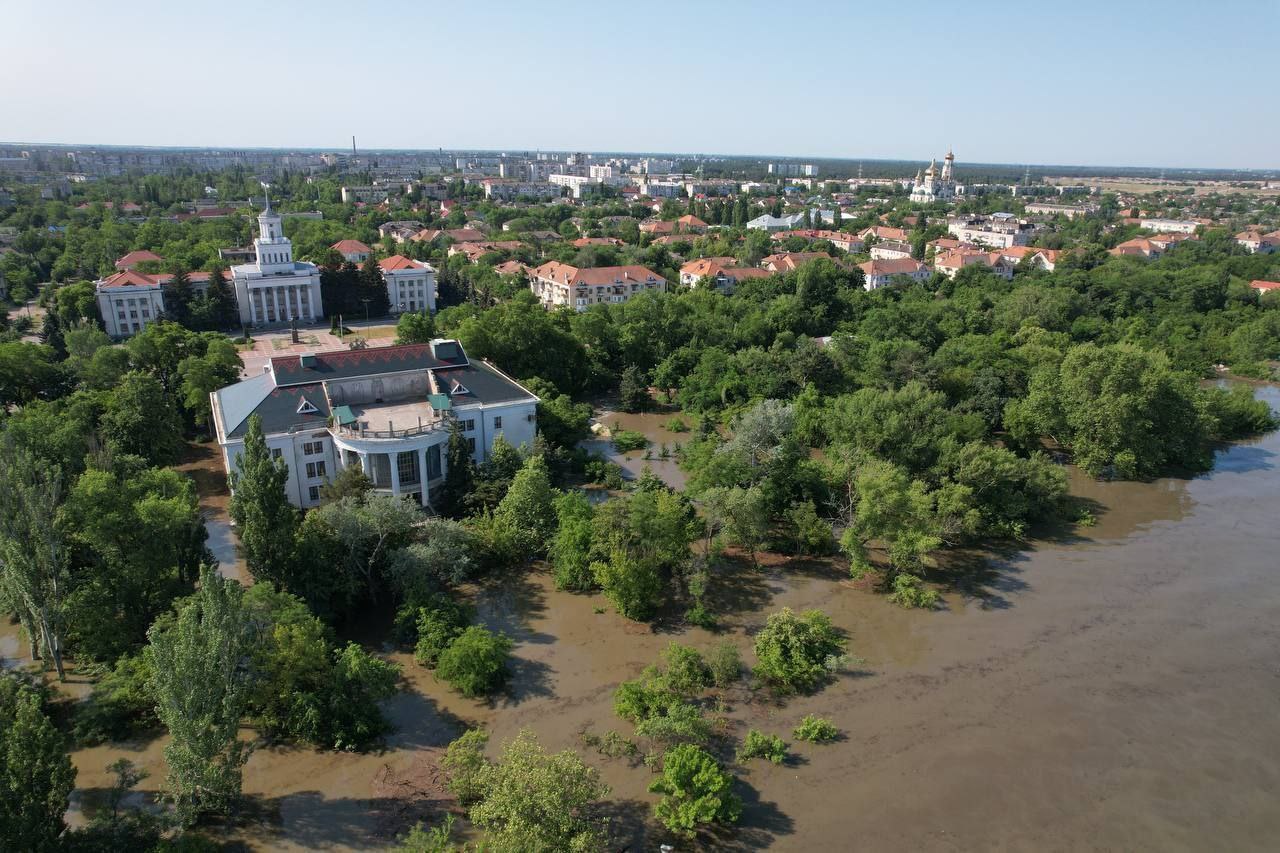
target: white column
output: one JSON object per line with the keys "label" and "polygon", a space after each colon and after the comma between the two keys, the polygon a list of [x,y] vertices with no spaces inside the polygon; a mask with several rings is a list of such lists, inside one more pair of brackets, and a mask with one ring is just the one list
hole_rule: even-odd
{"label": "white column", "polygon": [[393,451],[387,454],[390,469],[391,479],[391,487],[393,495],[400,497],[400,484],[398,470],[398,452]]}
{"label": "white column", "polygon": [[419,467],[419,477],[421,488],[420,494],[421,504],[424,508],[428,506],[428,481],[427,456],[427,448],[417,450]]}
{"label": "white column", "polygon": [[373,465],[368,453],[359,453],[358,455],[363,473],[371,480],[373,479]]}

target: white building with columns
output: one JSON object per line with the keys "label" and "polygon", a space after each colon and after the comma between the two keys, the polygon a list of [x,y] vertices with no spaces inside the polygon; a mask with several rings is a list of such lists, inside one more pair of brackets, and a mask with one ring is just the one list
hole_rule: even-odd
{"label": "white building with columns", "polygon": [[264,435],[272,454],[287,463],[289,474],[286,490],[290,502],[305,509],[321,504],[320,490],[346,467],[359,465],[372,482],[375,493],[408,498],[428,509],[447,471],[447,445],[453,424],[459,425],[477,464],[487,460],[498,435],[514,446],[531,445],[535,437],[537,397],[490,362],[470,360],[458,341],[438,339],[428,343],[274,357],[259,374],[211,393],[213,420],[227,473],[236,469],[251,415],[261,418]]}
{"label": "white building with columns", "polygon": [[256,263],[232,266],[232,276],[241,322],[247,326],[265,326],[289,324],[293,320],[303,323],[315,322],[323,317],[319,268],[313,264],[294,260],[291,241],[283,235],[280,215],[272,209],[268,198],[263,211],[258,217],[259,235],[254,242]]}

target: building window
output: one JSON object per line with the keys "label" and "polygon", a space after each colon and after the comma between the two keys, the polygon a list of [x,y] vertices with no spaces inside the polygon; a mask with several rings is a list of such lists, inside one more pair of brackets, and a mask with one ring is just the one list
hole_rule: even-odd
{"label": "building window", "polygon": [[497,415],[494,419],[493,426],[496,429],[502,429],[502,417]]}
{"label": "building window", "polygon": [[282,450],[279,448],[273,448],[271,451],[273,461],[279,459],[282,457]]}
{"label": "building window", "polygon": [[397,475],[401,486],[413,485],[420,482],[420,476],[417,451],[407,451],[397,454]]}
{"label": "building window", "polygon": [[324,460],[316,462],[308,462],[306,468],[307,476],[309,479],[322,478],[326,475],[326,468]]}
{"label": "building window", "polygon": [[467,419],[464,423],[464,431],[473,431],[475,428],[475,419]]}
{"label": "building window", "polygon": [[427,466],[428,478],[433,480],[439,478],[442,473],[440,445],[434,445],[427,450]]}
{"label": "building window", "polygon": [[320,497],[320,490],[318,486],[312,486],[308,488],[309,502],[315,503],[319,501]]}
{"label": "building window", "polygon": [[471,453],[474,453],[476,449],[476,441],[474,437],[467,438],[468,448]]}

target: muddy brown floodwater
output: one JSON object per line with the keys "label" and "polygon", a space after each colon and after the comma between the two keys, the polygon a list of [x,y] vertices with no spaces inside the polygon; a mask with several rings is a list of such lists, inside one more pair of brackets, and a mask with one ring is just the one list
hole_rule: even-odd
{"label": "muddy brown floodwater", "polygon": [[[705,648],[728,637],[751,663],[750,634],[778,607],[822,607],[844,631],[861,662],[817,694],[775,704],[742,688],[727,695],[729,730],[739,736],[750,726],[786,737],[804,714],[827,716],[842,730],[843,740],[828,746],[793,745],[795,759],[778,767],[755,761],[740,776],[746,807],[741,826],[718,846],[786,850],[1273,850],[1280,831],[1280,671],[1275,663],[1280,630],[1280,433],[1221,450],[1213,473],[1146,483],[1100,483],[1072,476],[1073,492],[1097,502],[1098,524],[1015,552],[953,556],[985,566],[936,613],[904,611],[848,583],[838,565],[771,559],[762,572],[736,562],[715,586],[716,606],[727,614],[719,636],[699,629],[651,629],[604,611],[601,597],[557,593],[543,572],[478,591],[481,619],[517,639],[510,693],[489,704],[461,699],[398,653],[409,683],[386,707],[398,728],[384,753],[348,755],[301,749],[258,749],[245,770],[248,818],[222,835],[261,850],[354,850],[383,848],[417,819],[435,819],[448,805],[436,767],[441,748],[466,725],[486,725],[496,744],[529,726],[549,748],[579,748],[612,787],[617,825],[635,841],[632,849],[654,849],[660,837],[649,821],[648,771],[582,748],[581,731],[630,730],[611,713],[613,688],[654,660],[672,638]],[[140,787],[153,792],[163,779],[162,738],[147,743],[80,750],[73,755],[79,774],[71,819],[79,823],[101,797],[109,761],[124,754],[153,773]],[[24,650],[12,626],[0,626],[0,655],[18,657]],[[1258,393],[1280,409],[1280,392],[1268,385]]]}

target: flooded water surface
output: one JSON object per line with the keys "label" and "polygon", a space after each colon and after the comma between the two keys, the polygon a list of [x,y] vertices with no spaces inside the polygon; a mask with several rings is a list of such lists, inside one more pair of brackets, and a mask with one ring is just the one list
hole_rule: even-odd
{"label": "flooded water surface", "polygon": [[[612,712],[612,690],[653,661],[672,638],[704,648],[728,638],[751,664],[750,635],[779,607],[822,607],[845,632],[859,663],[820,692],[778,704],[743,687],[725,693],[727,730],[738,737],[750,726],[785,737],[806,713],[832,719],[844,736],[832,746],[792,745],[796,759],[777,767],[756,760],[742,772],[743,822],[722,846],[784,850],[1272,850],[1280,830],[1280,672],[1275,663],[1280,635],[1280,434],[1224,449],[1210,475],[1145,483],[1101,483],[1073,476],[1073,492],[1094,502],[1098,523],[1015,552],[954,557],[990,561],[990,567],[933,613],[902,610],[848,582],[840,565],[773,558],[759,571],[736,561],[717,579],[713,595],[726,615],[721,633],[633,624],[612,613],[601,597],[562,594],[538,571],[478,592],[480,618],[517,640],[511,689],[489,704],[461,699],[400,653],[408,687],[387,706],[398,728],[381,754],[347,755],[300,749],[259,749],[244,772],[252,819],[226,833],[258,850],[377,849],[418,819],[434,819],[449,806],[436,765],[443,746],[467,725],[485,725],[497,744],[527,726],[551,749],[578,748],[612,787],[619,823],[640,850],[655,849],[659,836],[650,824],[649,771],[583,747],[581,732],[630,731]],[[159,741],[78,751],[77,820],[108,781],[104,767],[122,753],[152,771],[140,788],[154,792],[164,777]],[[15,628],[0,626],[0,655],[22,654]],[[625,428],[649,427],[635,416],[618,415]],[[1268,387],[1260,392],[1280,408],[1280,394]]]}

